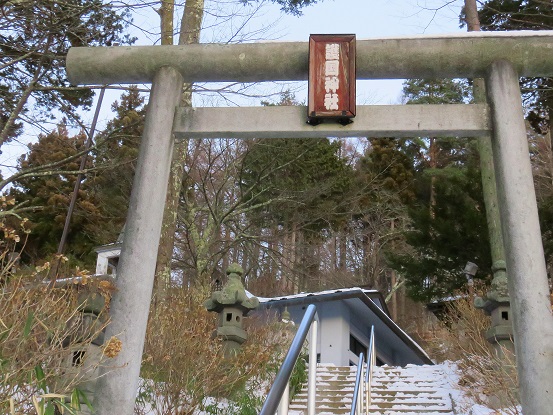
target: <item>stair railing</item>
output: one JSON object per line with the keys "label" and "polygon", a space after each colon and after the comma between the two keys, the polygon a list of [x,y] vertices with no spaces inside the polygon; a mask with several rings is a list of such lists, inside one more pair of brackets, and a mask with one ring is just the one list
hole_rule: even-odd
{"label": "stair railing", "polygon": [[371,401],[371,391],[373,372],[375,366],[376,358],[375,347],[374,330],[374,326],[372,326],[368,352],[367,366],[365,380],[365,410],[367,415],[369,412]]}
{"label": "stair railing", "polygon": [[[374,335],[374,326],[371,326],[371,332],[369,346],[367,353],[367,358],[366,369],[364,362],[364,355],[362,352],[359,356],[359,360],[357,368],[356,379],[354,390],[350,415],[368,415],[370,410],[372,377],[376,359]],[[363,377],[363,370],[365,370],[365,374],[363,382],[360,378]]]}
{"label": "stair railing", "polygon": [[352,401],[352,405],[350,415],[361,415],[363,412],[363,393],[364,383],[362,380],[363,376],[364,362],[364,354],[360,352],[357,368],[355,385],[353,395]]}
{"label": "stair railing", "polygon": [[[312,303],[307,309],[282,365],[277,374],[259,415],[274,415],[277,410],[279,415],[288,413],[288,395],[287,391],[289,380],[296,362],[300,354],[303,345],[311,327],[311,332],[309,348],[308,394],[308,415],[315,415],[315,391],[317,356],[316,352],[317,336],[317,320],[315,320],[316,308]],[[282,400],[282,406],[278,406]]]}

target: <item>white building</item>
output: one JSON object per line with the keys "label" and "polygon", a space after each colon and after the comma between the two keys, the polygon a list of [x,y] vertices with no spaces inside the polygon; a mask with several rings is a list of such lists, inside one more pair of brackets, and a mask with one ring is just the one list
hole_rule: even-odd
{"label": "white building", "polygon": [[349,288],[271,298],[260,298],[260,310],[265,310],[280,318],[286,308],[295,324],[299,324],[308,305],[316,304],[319,325],[317,350],[319,363],[331,363],[341,367],[358,363],[358,355],[362,352],[366,357],[370,339],[371,327],[374,326],[377,365],[387,364],[395,366],[433,364],[423,349],[400,328],[392,320],[383,298],[379,291],[357,288]]}

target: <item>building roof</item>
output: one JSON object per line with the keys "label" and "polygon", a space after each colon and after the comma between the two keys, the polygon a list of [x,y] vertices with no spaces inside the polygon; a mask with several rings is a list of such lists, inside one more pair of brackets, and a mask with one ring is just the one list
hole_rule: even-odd
{"label": "building roof", "polygon": [[407,353],[414,355],[424,364],[434,364],[424,350],[404,331],[390,318],[390,314],[383,297],[379,291],[364,289],[357,287],[352,288],[329,290],[320,292],[308,293],[302,293],[293,295],[270,298],[259,298],[260,302],[260,308],[268,308],[298,305],[305,305],[336,301],[344,301],[353,311],[359,315],[366,315],[374,322],[376,338],[389,344],[393,344],[402,349]]}
{"label": "building roof", "polygon": [[372,290],[355,287],[350,288],[337,289],[311,293],[302,293],[291,295],[268,298],[259,298],[261,303],[266,303],[277,302],[284,305],[300,303],[305,303],[306,298],[310,299],[313,303],[351,298],[359,298],[363,299],[367,298],[371,300],[389,316],[390,314],[386,304],[382,295],[378,290]]}

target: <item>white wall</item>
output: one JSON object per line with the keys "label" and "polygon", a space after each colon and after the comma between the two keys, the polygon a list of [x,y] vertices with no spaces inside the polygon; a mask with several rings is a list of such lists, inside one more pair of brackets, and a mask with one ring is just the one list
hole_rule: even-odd
{"label": "white wall", "polygon": [[97,259],[95,275],[102,275],[115,274],[115,269],[110,266],[110,259],[117,258],[120,256],[121,250],[121,246],[115,246],[112,248],[103,248],[97,250]]}
{"label": "white wall", "polygon": [[349,349],[349,328],[348,324],[349,316],[349,310],[342,302],[332,302],[328,303],[318,303],[318,312],[321,320],[320,329],[320,350],[322,363],[331,363],[341,366],[348,366],[350,361],[348,349]]}

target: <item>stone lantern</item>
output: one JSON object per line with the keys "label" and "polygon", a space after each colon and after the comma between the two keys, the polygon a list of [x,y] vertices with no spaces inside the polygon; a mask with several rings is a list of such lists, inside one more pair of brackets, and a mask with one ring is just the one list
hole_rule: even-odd
{"label": "stone lantern", "polygon": [[483,299],[478,297],[475,300],[475,306],[484,310],[487,314],[491,316],[491,327],[486,333],[486,337],[489,342],[494,344],[497,355],[502,359],[513,360],[514,353],[513,334],[511,316],[510,301],[507,284],[506,265],[504,261],[496,261],[492,268],[494,275],[490,288]]}
{"label": "stone lantern", "polygon": [[86,405],[86,401],[93,402],[97,381],[100,375],[99,370],[103,357],[104,341],[104,330],[107,318],[107,299],[96,287],[104,287],[104,289],[115,289],[114,279],[110,276],[95,276],[86,281],[86,277],[75,279],[68,279],[56,282],[56,287],[68,290],[78,289],[77,296],[78,310],[67,323],[68,336],[62,340],[62,346],[67,348],[68,352],[63,363],[63,375],[59,387],[63,389],[68,385],[73,384],[86,398],[79,396],[81,407],[78,413],[82,415],[93,414],[92,410]]}
{"label": "stone lantern", "polygon": [[[508,375],[507,380],[508,387],[513,391],[517,391],[517,385],[511,382],[515,378],[514,374],[515,370],[515,349],[513,339],[513,330],[511,318],[511,310],[505,261],[499,260],[493,263],[492,269],[494,276],[489,290],[483,298],[477,297],[474,302],[476,307],[482,309],[487,314],[491,316],[491,327],[485,334],[486,338],[494,347],[496,355],[499,359],[500,370]],[[497,393],[489,397],[488,404],[494,408],[500,408],[510,404],[512,401],[506,391],[498,391]]]}
{"label": "stone lantern", "polygon": [[218,326],[213,335],[223,338],[224,355],[229,356],[237,352],[241,344],[245,342],[247,338],[247,334],[243,328],[243,319],[248,313],[259,305],[259,300],[255,297],[249,297],[246,292],[242,282],[243,269],[237,264],[233,263],[228,268],[226,272],[228,279],[227,283],[218,291],[214,291],[211,296],[204,304],[208,311],[213,311],[219,313]]}

